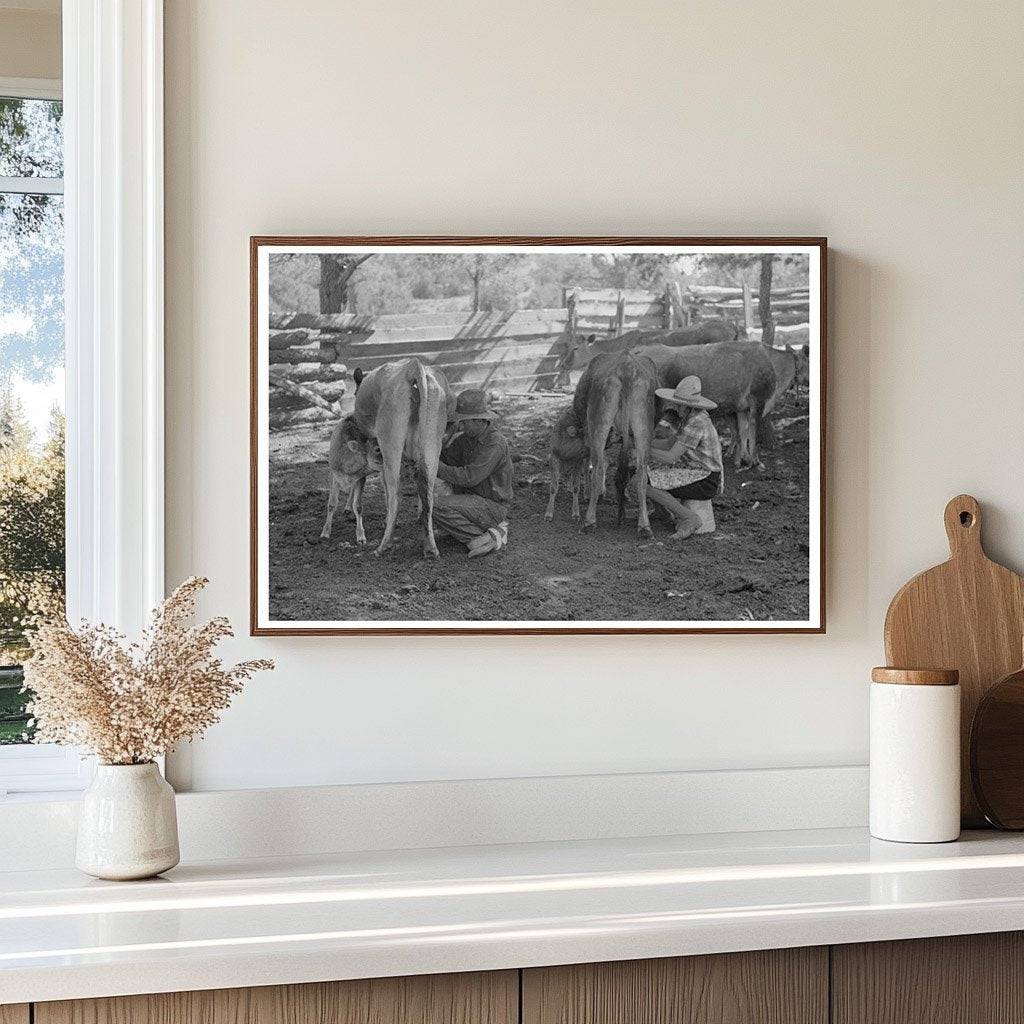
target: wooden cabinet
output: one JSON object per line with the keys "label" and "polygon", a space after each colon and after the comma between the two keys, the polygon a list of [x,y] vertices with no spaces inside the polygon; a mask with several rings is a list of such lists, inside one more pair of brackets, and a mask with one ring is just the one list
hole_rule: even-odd
{"label": "wooden cabinet", "polygon": [[38,1003],[31,1017],[27,1006],[0,1006],[0,1024],[141,1024],[695,1024],[1024,1024],[1024,933],[997,934],[738,953],[502,971]]}
{"label": "wooden cabinet", "polygon": [[518,1017],[518,971],[444,975],[165,994],[45,1003],[35,1005],[34,1024],[516,1024]]}
{"label": "wooden cabinet", "polygon": [[828,1020],[828,949],[816,947],[524,970],[522,984],[523,1024],[755,1024],[825,1024]]}
{"label": "wooden cabinet", "polygon": [[832,1024],[1024,1024],[1024,933],[996,933],[992,934],[832,946]]}

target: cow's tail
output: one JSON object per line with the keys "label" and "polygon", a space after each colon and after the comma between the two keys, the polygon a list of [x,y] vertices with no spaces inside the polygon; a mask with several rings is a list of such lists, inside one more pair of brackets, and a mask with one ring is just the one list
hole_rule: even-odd
{"label": "cow's tail", "polygon": [[427,396],[427,386],[426,367],[418,360],[413,358],[408,378],[410,387],[410,426],[415,427],[419,424],[422,405]]}

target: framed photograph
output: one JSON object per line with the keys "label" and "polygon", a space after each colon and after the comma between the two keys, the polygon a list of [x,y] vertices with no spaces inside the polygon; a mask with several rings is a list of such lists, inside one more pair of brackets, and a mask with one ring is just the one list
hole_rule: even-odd
{"label": "framed photograph", "polygon": [[254,635],[470,633],[821,633],[825,631],[826,242],[824,238],[418,237],[252,237],[251,242],[251,630]]}

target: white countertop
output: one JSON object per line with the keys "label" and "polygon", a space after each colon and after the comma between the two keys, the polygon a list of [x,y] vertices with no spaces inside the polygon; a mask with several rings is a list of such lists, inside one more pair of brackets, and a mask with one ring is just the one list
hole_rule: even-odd
{"label": "white countertop", "polygon": [[138,883],[104,883],[71,871],[0,873],[0,1003],[180,990],[506,968],[821,944],[1024,929],[1024,836],[986,832],[966,833],[958,844],[908,846],[872,841],[862,829],[819,830],[487,846],[181,865],[160,879]]}

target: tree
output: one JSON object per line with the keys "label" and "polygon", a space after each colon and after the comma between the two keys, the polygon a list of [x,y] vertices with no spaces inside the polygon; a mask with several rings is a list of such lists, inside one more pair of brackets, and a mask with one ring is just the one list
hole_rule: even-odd
{"label": "tree", "polygon": [[593,254],[592,259],[604,285],[616,288],[634,288],[661,291],[667,281],[679,281],[681,260],[680,256],[655,253],[620,253],[613,252]]}
{"label": "tree", "polygon": [[[467,261],[467,271],[472,285],[472,313],[478,313],[483,308],[516,308],[518,296],[516,284],[501,278],[518,277],[516,271],[522,268],[524,258],[517,254],[478,254],[457,257]],[[500,296],[492,296],[489,301],[482,300],[482,290],[485,282],[491,285],[493,290],[498,292]],[[507,285],[503,289],[500,284]]]}
{"label": "tree", "polygon": [[[62,104],[58,101],[0,97],[0,175],[11,177],[61,177],[63,172],[62,119]],[[60,197],[43,193],[24,196],[9,194],[0,198],[3,210],[11,215],[15,229],[19,234],[37,232],[44,223],[51,208],[60,205]]]}
{"label": "tree", "polygon": [[31,446],[31,433],[17,400],[6,393],[0,404],[0,578],[0,658],[20,660],[27,654],[24,631],[31,616],[48,611],[62,611],[65,576],[65,541],[64,418],[54,411],[48,436],[40,451]]}
{"label": "tree", "polygon": [[771,294],[773,270],[773,254],[762,254],[760,258],[760,274],[758,303],[759,313],[762,329],[762,344],[769,348],[774,346],[774,322],[771,309]]}
{"label": "tree", "polygon": [[319,296],[321,313],[342,313],[347,310],[348,300],[348,288],[350,280],[357,269],[374,254],[337,253],[319,255],[320,271]]}

